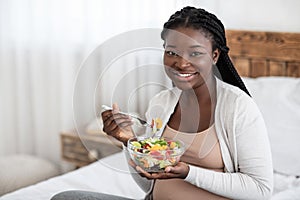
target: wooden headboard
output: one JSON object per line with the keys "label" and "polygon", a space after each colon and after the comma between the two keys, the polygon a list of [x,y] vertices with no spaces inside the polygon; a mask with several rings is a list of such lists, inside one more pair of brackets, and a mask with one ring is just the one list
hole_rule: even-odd
{"label": "wooden headboard", "polygon": [[230,50],[229,54],[237,70],[241,76],[251,77],[268,76],[277,76],[300,77],[300,33],[271,32],[258,32],[252,31],[230,30],[226,30],[227,42]]}

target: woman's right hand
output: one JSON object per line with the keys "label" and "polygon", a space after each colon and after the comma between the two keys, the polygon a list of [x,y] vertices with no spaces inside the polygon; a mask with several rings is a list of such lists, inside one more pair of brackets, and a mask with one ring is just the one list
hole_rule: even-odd
{"label": "woman's right hand", "polygon": [[126,115],[122,114],[119,113],[119,108],[117,104],[113,104],[112,108],[114,108],[112,110],[108,110],[101,113],[103,122],[103,131],[109,135],[112,136],[123,143],[126,147],[127,143],[127,142],[130,138],[134,137],[133,131],[131,127],[133,124],[131,117]]}

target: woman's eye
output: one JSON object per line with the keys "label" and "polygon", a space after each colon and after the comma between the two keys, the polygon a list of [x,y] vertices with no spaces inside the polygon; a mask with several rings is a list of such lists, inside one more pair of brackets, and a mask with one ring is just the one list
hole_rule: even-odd
{"label": "woman's eye", "polygon": [[166,51],[166,54],[170,56],[178,56],[178,54],[177,54],[173,51]]}
{"label": "woman's eye", "polygon": [[193,57],[194,57],[198,56],[202,54],[201,52],[193,52],[189,55]]}

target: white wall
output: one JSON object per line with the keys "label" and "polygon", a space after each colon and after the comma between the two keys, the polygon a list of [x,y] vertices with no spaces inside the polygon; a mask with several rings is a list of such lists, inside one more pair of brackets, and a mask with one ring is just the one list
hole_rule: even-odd
{"label": "white wall", "polygon": [[269,31],[292,32],[300,32],[300,0],[195,0],[193,1],[181,1],[180,5],[193,5],[204,8],[212,12],[217,15],[219,19],[223,22],[226,28],[231,29],[241,29],[248,30]]}

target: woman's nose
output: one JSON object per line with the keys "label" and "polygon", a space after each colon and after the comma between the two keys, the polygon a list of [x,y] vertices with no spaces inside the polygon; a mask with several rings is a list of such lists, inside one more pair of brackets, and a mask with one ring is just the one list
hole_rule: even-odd
{"label": "woman's nose", "polygon": [[178,63],[178,67],[183,68],[189,67],[191,65],[190,61],[185,58],[181,56],[179,56],[177,61]]}

